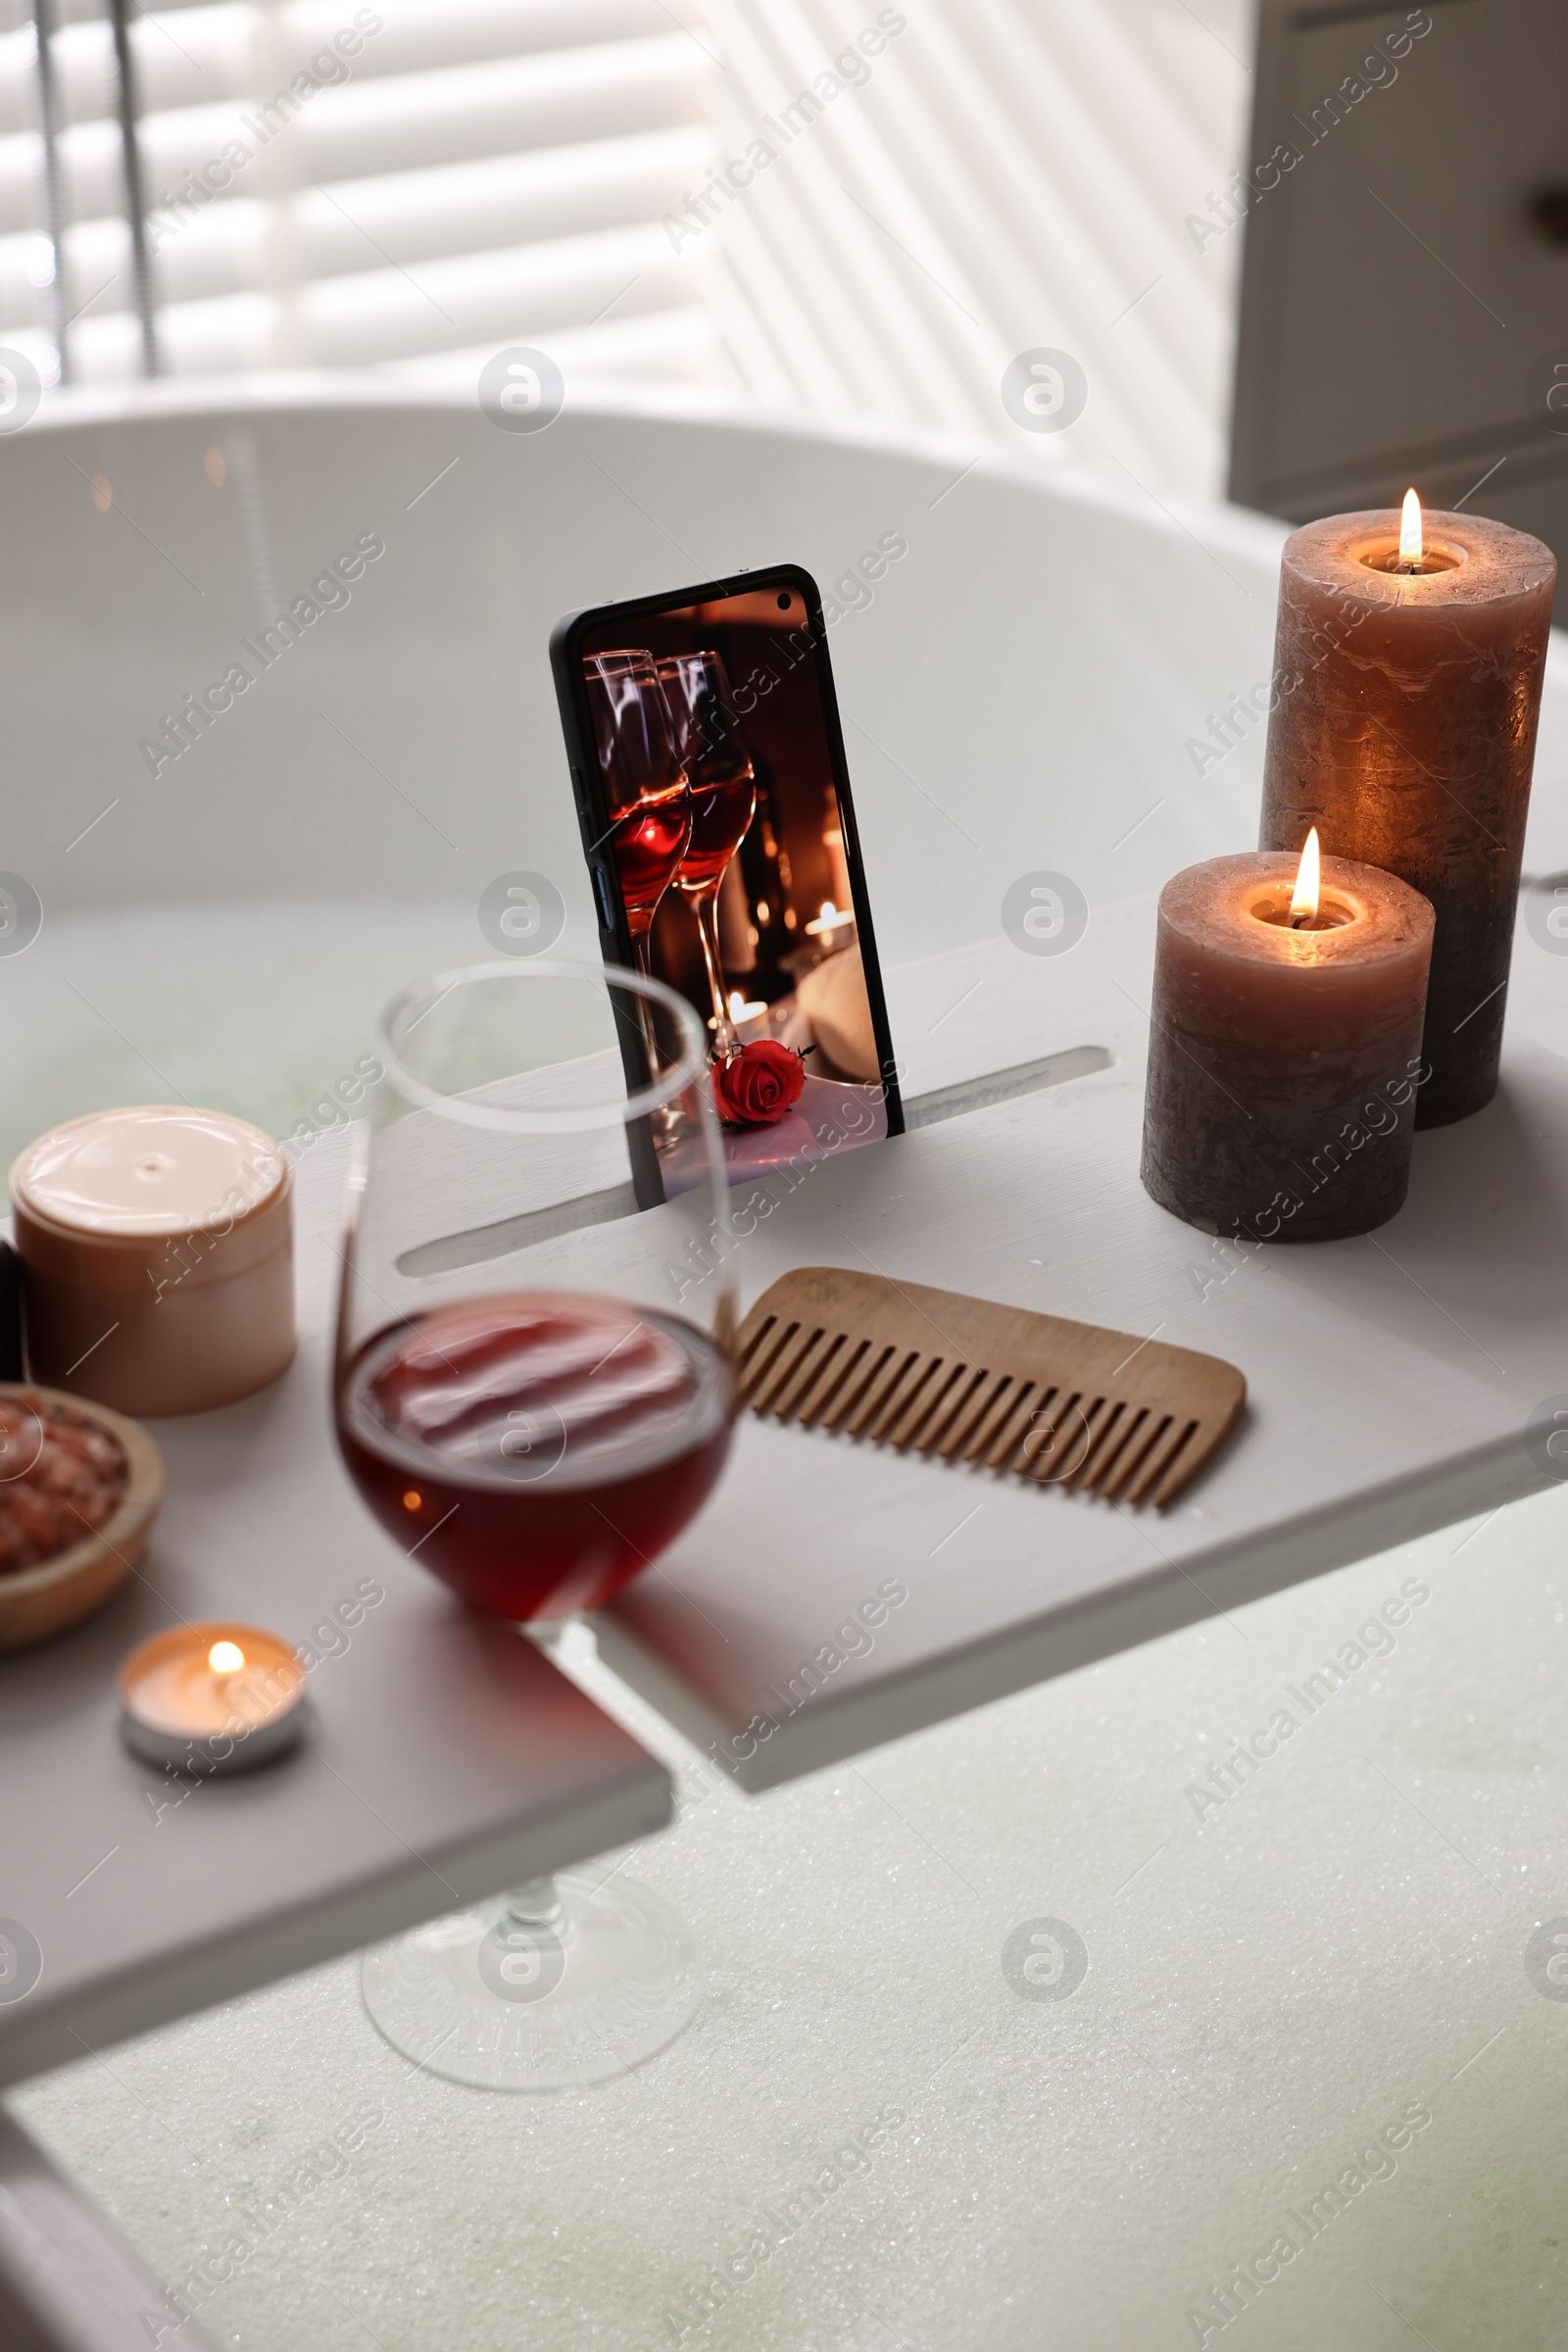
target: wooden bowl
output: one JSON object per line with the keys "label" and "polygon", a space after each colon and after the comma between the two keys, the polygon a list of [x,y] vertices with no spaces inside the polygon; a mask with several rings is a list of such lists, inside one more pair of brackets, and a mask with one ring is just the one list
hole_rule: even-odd
{"label": "wooden bowl", "polygon": [[109,1598],[143,1555],[163,1495],[166,1473],[159,1449],[141,1425],[105,1406],[74,1395],[29,1383],[0,1383],[0,1401],[32,1396],[66,1407],[113,1435],[124,1454],[129,1475],[124,1495],[104,1526],[35,1566],[0,1576],[0,1652],[23,1648],[44,1640],[90,1614]]}

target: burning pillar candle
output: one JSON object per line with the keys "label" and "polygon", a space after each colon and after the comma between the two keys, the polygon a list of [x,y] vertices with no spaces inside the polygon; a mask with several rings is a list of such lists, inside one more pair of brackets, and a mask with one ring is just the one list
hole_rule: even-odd
{"label": "burning pillar candle", "polygon": [[1496,522],[1454,513],[1423,515],[1412,490],[1402,517],[1384,510],[1330,517],[1294,532],[1284,550],[1259,848],[1296,853],[1313,825],[1340,855],[1395,873],[1432,902],[1436,926],[1423,1051],[1432,1069],[1418,1103],[1417,1126],[1440,1126],[1481,1108],[1496,1087],[1511,941],[1556,564],[1545,545]]}
{"label": "burning pillar candle", "polygon": [[1300,858],[1250,852],[1188,868],[1165,886],[1159,906],[1142,1165],[1144,1186],[1160,1205],[1206,1232],[1260,1240],[1324,1240],[1363,1233],[1389,1220],[1403,1203],[1407,1185],[1434,919],[1428,901],[1392,874],[1337,857],[1321,859],[1314,832]]}

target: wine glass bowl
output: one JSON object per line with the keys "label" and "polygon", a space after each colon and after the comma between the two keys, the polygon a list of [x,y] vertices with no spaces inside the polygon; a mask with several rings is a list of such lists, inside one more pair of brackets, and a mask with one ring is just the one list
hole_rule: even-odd
{"label": "wine glass bowl", "polygon": [[722,658],[715,649],[662,656],[656,662],[657,673],[669,710],[693,806],[691,836],[676,876],[677,888],[690,899],[716,893],[724,872],[751,822],[756,803],[756,770],[741,730]]}
{"label": "wine glass bowl", "polygon": [[[520,1622],[601,1605],[671,1543],[708,1497],[728,1453],[736,1400],[727,1344],[735,1319],[723,1267],[702,1251],[722,1213],[720,1145],[707,1078],[706,1042],[693,1009],[663,985],[633,974],[539,962],[477,967],[410,989],[388,1010],[346,1254],[335,1386],[339,1448],[367,1506],[411,1556],[475,1607]],[[659,1077],[628,1098],[615,1030],[648,1019],[667,1040]],[[671,1111],[681,1117],[680,1196],[665,1202],[651,1128]],[[647,1199],[647,1213],[604,1219],[618,1182],[622,1206]]]}
{"label": "wine glass bowl", "polygon": [[665,1548],[708,1498],[729,1448],[732,1382],[720,1352],[677,1317],[565,1293],[496,1293],[389,1329],[361,1351],[345,1378],[338,1434],[362,1498],[388,1532],[471,1606],[517,1622],[601,1606]]}
{"label": "wine glass bowl", "polygon": [[627,647],[584,658],[584,674],[609,814],[612,853],[640,970],[646,971],[646,940],[660,902],[675,876],[690,841],[692,812],[680,743],[650,650]]}
{"label": "wine glass bowl", "polygon": [[612,823],[611,830],[612,851],[633,944],[642,951],[662,898],[679,870],[691,834],[691,806],[684,788],[639,804]]}

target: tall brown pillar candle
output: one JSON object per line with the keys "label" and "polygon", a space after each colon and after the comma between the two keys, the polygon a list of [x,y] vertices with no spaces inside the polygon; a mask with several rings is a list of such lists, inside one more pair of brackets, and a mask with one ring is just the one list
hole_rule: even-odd
{"label": "tall brown pillar candle", "polygon": [[1263,1241],[1332,1239],[1368,1231],[1396,1213],[1406,1193],[1433,917],[1426,901],[1389,873],[1338,858],[1323,859],[1320,892],[1295,858],[1253,852],[1215,859],[1181,872],[1164,888],[1159,905],[1142,1166],[1144,1186],[1162,1206],[1209,1233]]}
{"label": "tall brown pillar candle", "polygon": [[1483,1106],[1496,1087],[1514,916],[1556,565],[1550,550],[1534,538],[1483,517],[1414,511],[1418,552],[1400,568],[1401,515],[1391,509],[1335,516],[1298,529],[1284,547],[1259,849],[1297,852],[1314,825],[1326,852],[1393,871],[1432,902],[1436,927],[1423,1052],[1431,1070],[1417,1104],[1417,1127],[1445,1125]]}

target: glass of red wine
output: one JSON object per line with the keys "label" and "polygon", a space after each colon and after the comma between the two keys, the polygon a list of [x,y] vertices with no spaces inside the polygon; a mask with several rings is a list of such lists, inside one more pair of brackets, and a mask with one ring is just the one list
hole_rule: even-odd
{"label": "glass of red wine", "polygon": [[738,721],[722,658],[716,650],[702,649],[659,658],[656,667],[670,711],[687,777],[692,811],[689,841],[675,875],[675,885],[697,919],[712,1002],[714,1031],[720,1058],[729,1060],[741,1045],[728,1007],[718,934],[717,900],[725,873],[753,819],[757,796],[756,772]]}
{"label": "glass of red wine", "polygon": [[[679,1536],[712,1490],[729,1450],[735,1407],[731,1354],[735,1318],[720,1144],[702,1022],[679,995],[644,975],[562,962],[509,961],[445,974],[405,991],[384,1014],[376,1054],[381,1066],[351,1185],[333,1392],[342,1459],[368,1507],[410,1558],[478,1611],[547,1627],[605,1602]],[[639,2063],[678,2034],[698,2001],[701,1977],[688,1932],[668,1905],[618,1870],[540,1881],[370,1951],[362,1973],[366,2003],[378,2029],[405,2054],[447,2078],[490,2088],[542,2088],[592,2081]],[[665,1200],[654,1131],[665,1114],[681,1123],[680,1190]],[[629,1094],[621,1047],[628,1033],[653,1035],[655,1078]]]}

